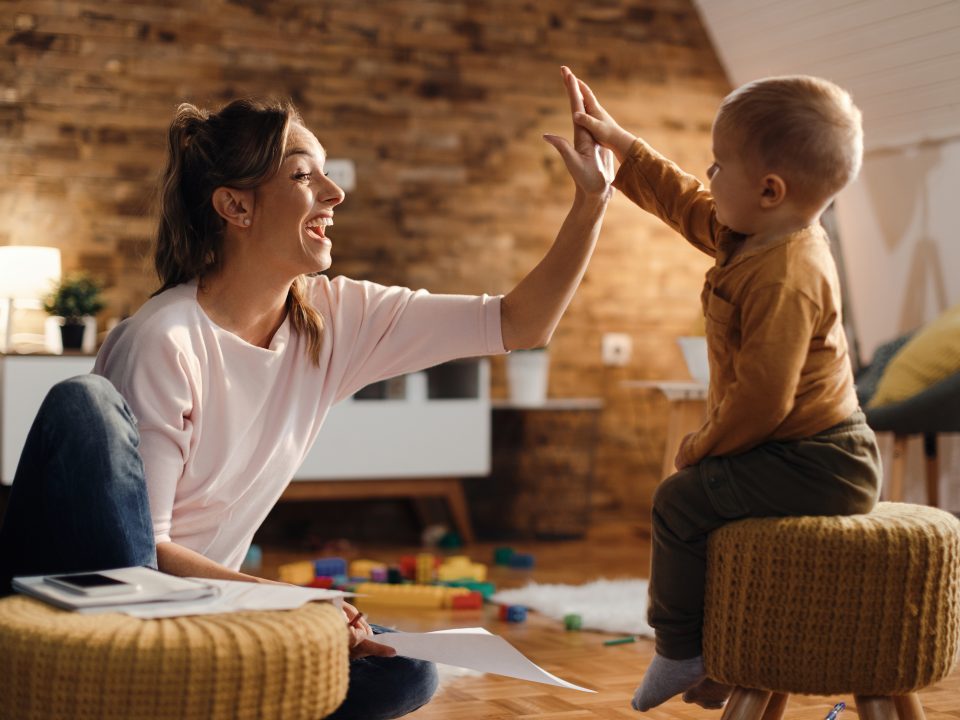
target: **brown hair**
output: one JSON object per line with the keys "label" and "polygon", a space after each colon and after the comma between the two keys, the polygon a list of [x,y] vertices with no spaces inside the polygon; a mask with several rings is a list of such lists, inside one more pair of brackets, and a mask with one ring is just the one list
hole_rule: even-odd
{"label": "brown hair", "polygon": [[797,75],[767,78],[751,82],[737,89],[722,101],[715,123],[717,129],[736,138],[751,160],[762,166],[763,170],[780,173],[800,202],[823,205],[858,175],[862,160],[863,144],[860,112],[847,92],[833,83],[817,77]]}
{"label": "brown hair", "polygon": [[[222,260],[225,222],[212,205],[213,191],[219,187],[254,189],[278,171],[283,159],[288,130],[291,122],[302,123],[300,115],[290,102],[242,99],[231,102],[214,114],[187,103],[180,105],[168,132],[168,162],[160,183],[159,216],[154,260],[161,286],[155,295],[178,284],[201,278],[219,267]],[[287,309],[293,329],[307,338],[309,355],[319,365],[323,328],[323,317],[306,299],[306,279],[301,275],[292,283],[287,300]]]}

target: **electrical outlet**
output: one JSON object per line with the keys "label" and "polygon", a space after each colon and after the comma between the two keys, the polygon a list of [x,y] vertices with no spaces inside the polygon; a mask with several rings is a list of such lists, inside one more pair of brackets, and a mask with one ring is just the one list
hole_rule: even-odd
{"label": "electrical outlet", "polygon": [[346,192],[354,191],[356,185],[356,169],[353,161],[349,159],[329,158],[325,162],[324,169],[330,179]]}
{"label": "electrical outlet", "polygon": [[629,363],[632,352],[632,339],[628,334],[622,333],[604,333],[601,339],[601,352],[603,364],[607,366],[624,366]]}

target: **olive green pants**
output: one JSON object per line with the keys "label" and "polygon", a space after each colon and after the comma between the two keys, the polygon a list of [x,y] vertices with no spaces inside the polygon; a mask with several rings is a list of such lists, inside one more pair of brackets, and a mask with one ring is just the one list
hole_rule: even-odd
{"label": "olive green pants", "polygon": [[725,524],[742,518],[823,515],[850,515],[870,512],[877,502],[881,475],[881,464],[874,434],[866,423],[863,413],[859,410],[844,421],[812,437],[786,442],[768,442],[740,455],[710,457],[665,479],[654,494],[652,549],[648,619],[655,632],[657,654],[677,661],[701,655],[707,542],[710,532]]}

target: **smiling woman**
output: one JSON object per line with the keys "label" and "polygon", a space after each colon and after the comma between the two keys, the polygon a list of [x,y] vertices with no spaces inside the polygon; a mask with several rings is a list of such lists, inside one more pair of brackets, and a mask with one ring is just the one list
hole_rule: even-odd
{"label": "smiling woman", "polygon": [[[331,267],[333,243],[328,233],[344,193],[323,171],[327,153],[290,104],[240,100],[214,113],[181,104],[169,130],[169,161],[163,177],[155,262],[162,286],[144,306],[109,335],[97,359],[94,376],[55,386],[24,450],[6,518],[16,518],[0,527],[0,583],[14,575],[95,570],[126,565],[152,564],[173,575],[259,581],[238,571],[254,534],[309,451],[331,406],[372,382],[455,359],[546,345],[578,286],[594,248],[611,191],[612,157],[579,128],[572,144],[554,135],[544,138],[558,149],[576,185],[573,204],[549,252],[507,296],[442,295],[318,274]],[[437,686],[433,664],[393,656],[394,650],[372,639],[382,630],[362,620],[348,624],[352,662],[347,699],[332,717],[390,718],[402,716],[428,701]],[[584,110],[576,79],[564,68],[563,75],[572,111]],[[69,462],[49,462],[51,447],[79,448]],[[69,466],[89,469],[82,483],[65,470]],[[67,416],[81,414],[86,420],[81,428]],[[345,626],[357,612],[345,604]],[[63,518],[50,514],[50,507],[65,508]],[[97,522],[76,522],[85,512]],[[86,430],[95,421],[103,431]]]}

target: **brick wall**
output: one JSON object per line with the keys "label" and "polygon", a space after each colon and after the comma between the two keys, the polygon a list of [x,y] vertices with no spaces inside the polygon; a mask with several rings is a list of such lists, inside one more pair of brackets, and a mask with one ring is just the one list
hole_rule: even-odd
{"label": "brick wall", "polygon": [[[716,105],[729,87],[690,0],[515,0],[416,0],[183,2],[31,0],[5,3],[0,18],[0,244],[47,244],[62,248],[65,270],[85,268],[108,284],[109,315],[135,311],[156,284],[149,264],[152,190],[163,161],[164,131],[178,101],[214,106],[239,95],[277,94],[291,96],[332,157],[350,157],[357,163],[358,186],[338,213],[332,273],[446,292],[506,292],[546,250],[567,210],[573,188],[555,151],[539,137],[547,131],[570,135],[558,65],[566,63],[591,82],[601,99],[621,122],[700,175],[710,161],[710,125]],[[594,263],[552,342],[551,396],[602,396],[605,400],[594,497],[597,508],[644,513],[658,473],[665,415],[663,400],[619,386],[624,378],[674,378],[686,376],[673,339],[697,326],[699,286],[707,261],[659,224],[619,197],[611,205]],[[634,358],[627,368],[603,368],[599,362],[602,332],[629,332],[634,342]],[[502,359],[494,362],[494,394],[505,394]]]}

